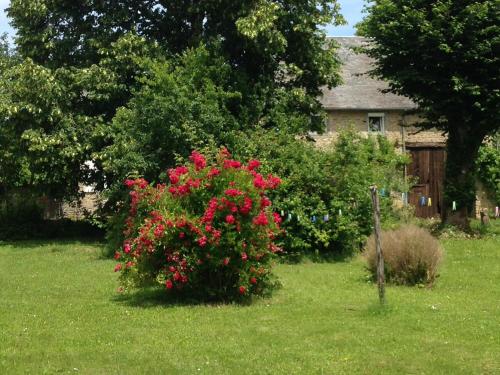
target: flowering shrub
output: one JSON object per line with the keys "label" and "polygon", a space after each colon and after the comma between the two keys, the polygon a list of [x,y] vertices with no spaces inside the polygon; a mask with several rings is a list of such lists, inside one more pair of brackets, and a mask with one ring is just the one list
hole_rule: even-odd
{"label": "flowering shrub", "polygon": [[124,234],[125,240],[121,249],[114,254],[118,262],[114,271],[120,271],[123,287],[138,286],[154,283],[162,284],[168,293],[177,294],[182,293],[199,299],[232,300],[240,299],[269,292],[275,284],[271,274],[271,262],[274,254],[281,250],[272,242],[280,232],[280,216],[271,211],[271,202],[266,195],[267,191],[278,187],[280,179],[271,175],[265,177],[257,172],[261,162],[252,159],[247,166],[233,159],[224,148],[218,155],[216,165],[209,165],[203,155],[195,151],[191,154],[189,165],[168,170],[169,183],[153,186],[143,179],[128,180],[124,182],[130,190],[129,215],[125,222]]}

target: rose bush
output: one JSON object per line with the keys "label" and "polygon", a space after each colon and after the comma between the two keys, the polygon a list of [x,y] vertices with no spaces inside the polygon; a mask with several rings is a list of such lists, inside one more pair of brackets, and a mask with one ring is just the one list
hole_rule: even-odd
{"label": "rose bush", "polygon": [[202,300],[238,300],[269,293],[276,283],[271,273],[273,255],[282,250],[275,245],[274,240],[280,233],[280,216],[272,211],[267,192],[278,187],[281,181],[273,175],[264,176],[257,172],[261,162],[252,159],[247,165],[232,159],[227,150],[222,149],[214,165],[209,165],[203,155],[195,151],[191,155],[189,164],[168,170],[169,182],[153,186],[143,179],[126,180],[125,184],[130,190],[130,199],[124,233],[125,239],[122,248],[114,253],[118,262],[114,270],[121,273],[122,287],[127,288],[155,284],[161,284],[170,294],[182,294]]}

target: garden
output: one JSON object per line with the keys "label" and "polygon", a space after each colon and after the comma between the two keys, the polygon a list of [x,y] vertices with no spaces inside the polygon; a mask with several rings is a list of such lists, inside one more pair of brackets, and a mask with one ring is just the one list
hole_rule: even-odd
{"label": "garden", "polygon": [[[418,108],[402,115],[402,145],[384,134],[384,114],[378,114],[380,132],[361,132],[353,126],[334,130],[329,145],[318,140],[335,116],[321,101],[323,89],[342,85],[340,46],[326,35],[325,28],[345,25],[338,0],[284,0],[185,2],[143,1],[86,2],[11,0],[6,11],[16,36],[0,35],[0,373],[165,374],[400,374],[489,374],[500,373],[500,211],[500,174],[498,68],[498,11],[493,1],[422,2],[406,5],[391,0],[367,2],[366,16],[356,30],[374,43],[351,51],[373,57],[372,77],[390,82],[387,91],[407,98]],[[437,207],[440,217],[421,219],[408,199],[420,182],[407,172],[412,159],[405,146],[405,116],[418,111],[417,132],[431,129],[446,136],[446,159],[438,199],[420,196],[420,206]],[[82,206],[89,192],[95,199],[91,208],[71,218],[64,205]],[[491,209],[482,211],[480,222],[474,214],[479,183]]]}
{"label": "garden", "polygon": [[499,350],[500,298],[497,284],[500,277],[499,226],[497,222],[492,233],[480,239],[451,238],[441,241],[446,255],[438,280],[432,288],[397,286],[387,286],[387,306],[379,306],[374,284],[370,282],[364,260],[357,256],[349,261],[316,263],[308,261],[297,264],[279,264],[274,271],[283,285],[271,298],[258,299],[250,305],[231,303],[188,303],[170,299],[163,290],[152,288],[129,294],[117,294],[118,278],[112,271],[116,262],[102,256],[103,245],[95,243],[55,241],[2,243],[0,247],[1,284],[0,297],[0,372],[5,373],[57,373],[114,374],[165,373],[252,374],[347,373],[494,374],[500,370]]}

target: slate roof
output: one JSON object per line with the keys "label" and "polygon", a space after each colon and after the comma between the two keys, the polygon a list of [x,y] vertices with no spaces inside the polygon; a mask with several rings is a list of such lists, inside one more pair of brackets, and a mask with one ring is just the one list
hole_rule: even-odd
{"label": "slate roof", "polygon": [[332,37],[328,39],[335,40],[340,46],[338,53],[343,64],[341,73],[343,84],[332,89],[324,88],[323,92],[323,96],[320,100],[326,110],[371,110],[375,111],[388,110],[407,110],[416,108],[416,104],[408,98],[390,93],[382,93],[382,90],[387,89],[388,85],[386,82],[369,77],[368,73],[373,67],[373,59],[364,54],[357,53],[352,48],[366,45],[368,39],[360,37]]}

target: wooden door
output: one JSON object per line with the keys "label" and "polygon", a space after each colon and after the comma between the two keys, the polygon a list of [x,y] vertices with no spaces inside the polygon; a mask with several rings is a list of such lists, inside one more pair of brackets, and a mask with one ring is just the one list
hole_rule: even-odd
{"label": "wooden door", "polygon": [[[408,175],[417,179],[416,185],[414,185],[409,194],[409,203],[416,207],[416,216],[424,218],[437,217],[441,215],[443,204],[443,187],[446,155],[444,147],[440,146],[424,146],[418,147],[417,145],[412,147],[407,147],[412,157],[412,161],[408,169]],[[431,205],[428,204],[430,197]]]}

